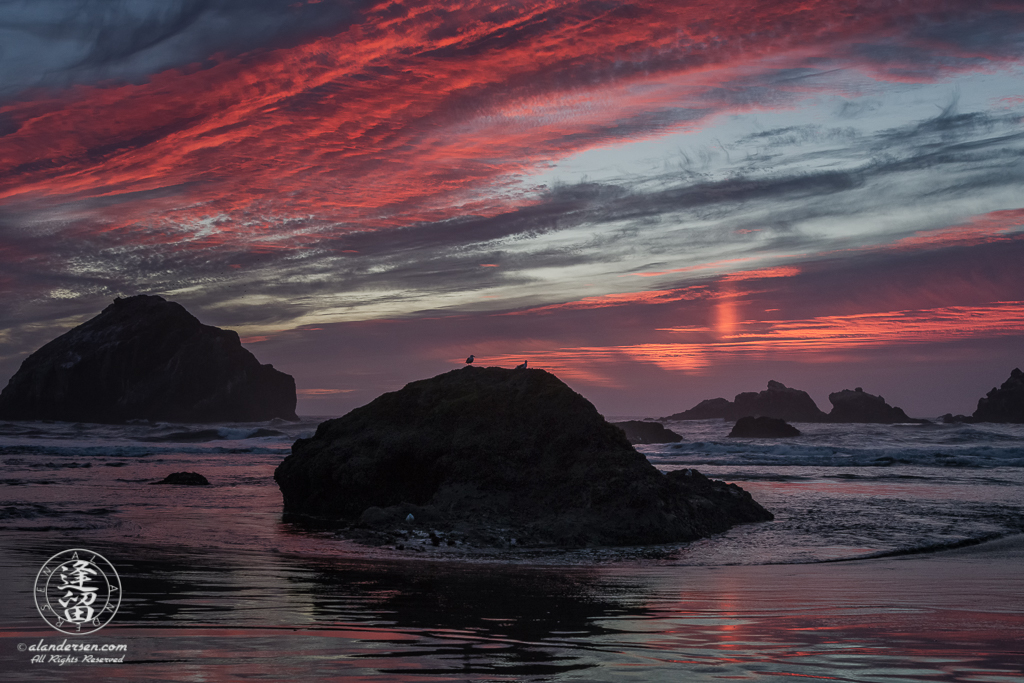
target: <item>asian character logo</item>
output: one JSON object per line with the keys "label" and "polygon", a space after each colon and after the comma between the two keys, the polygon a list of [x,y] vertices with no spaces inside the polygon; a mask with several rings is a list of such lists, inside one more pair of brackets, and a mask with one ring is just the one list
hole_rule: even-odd
{"label": "asian character logo", "polygon": [[37,608],[45,621],[59,632],[76,635],[83,635],[95,632],[102,628],[113,618],[120,604],[121,586],[119,577],[112,564],[98,553],[82,549],[72,549],[56,554],[45,563],[37,575],[34,594]]}

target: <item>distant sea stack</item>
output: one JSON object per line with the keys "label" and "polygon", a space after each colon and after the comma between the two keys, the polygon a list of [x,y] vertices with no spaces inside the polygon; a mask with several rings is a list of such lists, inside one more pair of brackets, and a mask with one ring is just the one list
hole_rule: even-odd
{"label": "distant sea stack", "polygon": [[1024,373],[1017,367],[1012,371],[1008,380],[998,388],[994,388],[983,398],[979,399],[978,406],[972,417],[973,422],[1024,423]]}
{"label": "distant sea stack", "polygon": [[294,378],[260,362],[242,346],[236,332],[203,325],[180,305],[156,296],[139,295],[115,301],[97,316],[48,343],[28,357],[0,395],[0,418],[12,420],[55,420],[106,423],[121,423],[131,420],[195,422],[263,421],[278,418],[297,421]]}
{"label": "distant sea stack", "polygon": [[468,538],[516,538],[516,547],[616,545],[637,545],[692,540],[725,530],[734,524],[769,520],[774,517],[737,486],[710,480],[691,469],[662,474],[631,446],[622,430],[605,421],[592,404],[549,373],[535,369],[467,367],[411,383],[339,418],[322,423],[312,438],[298,440],[274,474],[284,496],[285,515],[335,519],[384,530],[409,524]]}
{"label": "distant sea stack", "polygon": [[826,421],[834,423],[879,423],[883,424],[906,423],[920,423],[928,421],[908,417],[902,409],[888,405],[883,397],[874,395],[864,392],[862,388],[858,387],[854,390],[844,390],[829,394],[829,401],[834,405]]}
{"label": "distant sea stack", "polygon": [[767,390],[759,392],[746,392],[738,394],[733,402],[720,398],[705,400],[689,410],[659,419],[663,421],[678,420],[717,419],[735,420],[748,416],[759,416],[775,418],[793,422],[818,422],[826,420],[826,414],[821,411],[805,391],[787,387],[781,383],[773,380],[768,382]]}

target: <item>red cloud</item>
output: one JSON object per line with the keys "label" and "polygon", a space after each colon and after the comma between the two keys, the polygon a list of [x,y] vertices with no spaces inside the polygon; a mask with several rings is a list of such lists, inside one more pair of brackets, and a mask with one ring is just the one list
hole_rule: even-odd
{"label": "red cloud", "polygon": [[[40,95],[0,107],[0,115],[18,127],[0,146],[0,201],[23,205],[116,197],[123,199],[83,229],[114,234],[129,228],[137,239],[189,249],[248,242],[266,250],[314,244],[321,230],[377,229],[470,214],[487,215],[530,201],[513,181],[544,163],[581,150],[694,124],[703,117],[753,107],[726,84],[823,56],[833,56],[867,36],[898,36],[922,13],[974,7],[966,2],[865,3],[848,0],[725,1],[712,6],[647,1],[618,6],[554,2],[501,3],[471,0],[454,8],[429,2],[379,3],[344,32],[294,47],[213,60],[214,66],[165,71],[140,84],[80,86],[58,95]],[[652,118],[651,113],[684,111],[686,115]]]}

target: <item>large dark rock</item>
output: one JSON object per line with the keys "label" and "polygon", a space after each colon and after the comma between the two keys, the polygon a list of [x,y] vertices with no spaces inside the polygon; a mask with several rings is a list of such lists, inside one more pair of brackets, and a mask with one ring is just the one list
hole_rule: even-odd
{"label": "large dark rock", "polygon": [[1024,373],[1018,368],[1012,371],[1008,380],[998,388],[994,388],[983,398],[979,399],[978,406],[972,417],[974,422],[1024,423]]}
{"label": "large dark rock", "polygon": [[746,416],[737,420],[728,437],[763,438],[780,438],[800,436],[801,432],[781,419],[761,416],[761,417]]}
{"label": "large dark rock", "polygon": [[772,516],[736,485],[712,481],[691,470],[662,474],[629,444],[623,431],[605,421],[590,403],[551,374],[541,370],[467,367],[411,384],[340,417],[320,424],[313,438],[299,440],[274,474],[283,494],[285,517],[325,518],[385,527],[412,514],[411,524],[422,524],[433,530],[470,536],[481,529],[499,529],[502,537],[517,539],[518,546],[636,545],[691,540],[722,531],[737,523],[770,520]]}
{"label": "large dark rock", "polygon": [[783,384],[774,380],[769,382],[766,390],[759,392],[746,392],[738,394],[733,403],[721,398],[704,400],[692,409],[663,418],[661,420],[723,419],[736,420],[745,416],[763,416],[798,422],[819,422],[827,418],[805,391],[787,387]]}
{"label": "large dark rock", "polygon": [[666,428],[658,422],[633,420],[610,423],[623,430],[631,444],[643,444],[674,443],[682,440],[682,436]]}
{"label": "large dark rock", "polygon": [[836,423],[882,423],[886,424],[924,422],[929,421],[910,418],[902,409],[888,405],[883,397],[869,394],[858,387],[854,390],[844,390],[829,394],[829,400],[834,405],[826,421]]}
{"label": "large dark rock", "polygon": [[262,421],[277,418],[295,420],[296,396],[294,378],[260,362],[242,346],[237,333],[202,324],[181,306],[158,297],[142,295],[117,300],[95,317],[50,342],[28,357],[0,395],[0,418],[16,420],[57,420],[108,423],[118,423],[136,419],[176,422]]}

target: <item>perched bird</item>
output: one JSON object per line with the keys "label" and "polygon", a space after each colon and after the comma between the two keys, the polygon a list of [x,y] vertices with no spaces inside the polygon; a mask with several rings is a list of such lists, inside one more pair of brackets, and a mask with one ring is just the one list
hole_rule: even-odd
{"label": "perched bird", "polygon": [[528,361],[524,361],[523,363],[517,366],[516,365],[516,369],[526,369]]}
{"label": "perched bird", "polygon": [[465,363],[468,364],[472,364],[475,359],[475,355],[471,355],[466,359]]}

